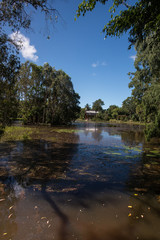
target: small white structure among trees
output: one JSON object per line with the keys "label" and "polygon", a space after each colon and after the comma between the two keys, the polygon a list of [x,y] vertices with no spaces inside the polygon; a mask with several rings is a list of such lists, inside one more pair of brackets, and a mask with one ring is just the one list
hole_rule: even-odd
{"label": "small white structure among trees", "polygon": [[100,112],[92,110],[87,110],[89,111],[85,111],[85,119],[88,120],[86,119],[91,119],[95,117],[96,117],[96,115]]}

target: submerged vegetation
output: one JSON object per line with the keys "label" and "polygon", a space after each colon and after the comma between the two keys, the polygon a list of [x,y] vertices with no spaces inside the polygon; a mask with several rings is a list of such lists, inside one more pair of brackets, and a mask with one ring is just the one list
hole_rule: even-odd
{"label": "submerged vegetation", "polygon": [[29,127],[21,127],[13,126],[11,127],[7,127],[5,128],[5,132],[3,132],[2,136],[1,134],[0,142],[11,141],[17,141],[30,140],[31,138],[32,132],[33,134],[33,129],[32,129]]}

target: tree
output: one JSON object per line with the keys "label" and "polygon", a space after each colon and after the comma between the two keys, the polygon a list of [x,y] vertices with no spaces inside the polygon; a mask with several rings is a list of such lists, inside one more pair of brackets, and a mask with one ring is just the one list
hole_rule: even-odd
{"label": "tree", "polygon": [[69,123],[77,118],[80,111],[79,104],[79,95],[74,91],[73,86],[71,79],[66,73],[61,70],[60,70],[56,72],[56,77],[52,82],[50,90],[50,94],[49,103],[48,105],[50,109],[50,120],[51,124],[65,124]]}
{"label": "tree", "polygon": [[32,8],[37,11],[38,9],[42,12],[41,13],[45,15],[45,18],[54,22],[55,16],[57,16],[58,12],[55,8],[52,7],[52,1],[50,0],[13,0],[15,1],[9,0],[1,0],[0,5],[0,25],[1,35],[3,30],[4,26],[8,26],[10,27],[12,31],[18,31],[22,28],[25,29],[29,29],[31,24],[31,19],[30,12],[31,8]]}
{"label": "tree", "polygon": [[86,111],[91,110],[91,108],[89,104],[87,103],[85,106],[85,110],[88,110]]}
{"label": "tree", "polygon": [[129,97],[123,101],[122,106],[122,108],[127,116],[128,116],[128,119],[136,120],[137,116],[136,115],[136,102],[133,96],[131,97]]}
{"label": "tree", "polygon": [[6,42],[7,37],[8,36],[4,34],[3,36],[0,36],[0,53],[1,51],[0,58],[0,123],[3,125],[9,124],[11,121],[11,117],[16,117],[17,107],[18,107],[17,96],[17,90],[15,86],[15,81],[16,83],[15,77],[17,74],[19,67],[19,63],[18,58],[14,55],[14,50],[11,45]]}
{"label": "tree", "polygon": [[[103,31],[106,35],[106,37],[111,36],[116,36],[120,37],[124,33],[128,32],[129,36],[128,38],[130,43],[129,49],[133,44],[137,52],[136,59],[134,64],[136,69],[135,73],[130,73],[131,81],[128,87],[132,88],[132,96],[134,99],[134,112],[136,107],[136,115],[138,115],[139,119],[148,122],[153,121],[152,134],[149,136],[153,136],[156,128],[159,134],[159,120],[160,108],[157,102],[159,101],[160,91],[159,87],[160,83],[160,14],[160,0],[141,0],[137,1],[121,0],[113,0],[112,2],[113,4],[109,10],[111,14],[111,17],[108,23],[104,26]],[[87,11],[92,11],[96,6],[97,2],[104,4],[109,0],[84,0],[79,6],[77,12],[77,16],[78,18],[82,13],[84,16]],[[119,13],[116,15],[117,11]]]}
{"label": "tree", "polygon": [[[153,32],[157,32],[157,36],[159,36],[160,28],[160,0],[141,0],[137,1],[121,0],[112,0],[113,4],[109,10],[111,17],[110,21],[104,26],[103,31],[107,36],[120,36],[124,33],[129,32],[129,40],[132,45],[144,39]],[[104,5],[109,1],[107,0],[87,0],[89,1],[84,0],[78,7],[77,14],[78,18],[82,13],[83,17],[87,11],[92,11],[96,6],[97,2],[98,2]],[[118,11],[120,6],[122,10]],[[119,13],[116,15],[116,11]]]}
{"label": "tree", "polygon": [[143,119],[147,122],[155,121],[160,111],[159,101],[160,91],[160,43],[155,33],[151,35],[146,37],[146,39],[142,42],[137,45],[136,44],[137,56],[134,64],[136,69],[136,72],[131,74],[131,81],[129,85],[130,88],[132,88],[132,94],[136,102],[137,106],[137,111],[138,109],[142,112],[139,114],[140,116],[143,111]]}
{"label": "tree", "polygon": [[26,123],[40,123],[61,124],[67,124],[79,117],[78,116],[80,110],[79,105],[79,95],[74,91],[73,86],[71,79],[64,71],[60,70],[56,71],[54,67],[53,68],[47,63],[42,67],[32,63],[26,62],[24,65],[23,63],[19,72],[18,79],[19,96],[21,108],[21,115]]}
{"label": "tree", "polygon": [[46,19],[53,22],[58,13],[56,9],[52,8],[51,3],[53,1],[47,0],[13,0],[15,1],[7,0],[0,0],[0,42],[1,57],[0,72],[0,88],[1,86],[0,95],[0,103],[1,107],[0,114],[0,121],[5,125],[9,123],[12,117],[16,116],[17,107],[16,94],[16,75],[18,71],[19,67],[19,60],[17,56],[19,49],[18,45],[12,40],[10,36],[5,33],[6,26],[8,28],[13,32],[17,31],[17,32],[21,29],[29,29],[31,25],[31,18],[29,13],[32,7],[35,10],[41,10],[41,13],[44,14]]}
{"label": "tree", "polygon": [[79,118],[84,120],[85,119],[85,115],[86,111],[85,108],[81,108],[79,116]]}
{"label": "tree", "polygon": [[93,101],[92,109],[96,111],[102,111],[103,110],[102,105],[103,107],[104,103],[101,99],[96,100],[94,103]]}
{"label": "tree", "polygon": [[114,110],[120,108],[116,105],[110,105],[108,109],[107,108],[107,112],[109,119],[112,118],[114,118],[113,115]]}

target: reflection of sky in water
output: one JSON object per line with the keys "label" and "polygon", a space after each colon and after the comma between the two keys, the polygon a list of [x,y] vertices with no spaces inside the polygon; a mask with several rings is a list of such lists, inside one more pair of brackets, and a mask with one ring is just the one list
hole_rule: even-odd
{"label": "reflection of sky in water", "polygon": [[117,134],[112,135],[105,130],[101,129],[96,130],[92,128],[90,130],[88,127],[88,130],[84,130],[79,132],[80,140],[78,141],[83,142],[90,144],[92,143],[97,144],[105,145],[106,143],[108,144],[110,144],[108,143],[113,144],[113,142],[121,142],[121,136]]}
{"label": "reflection of sky in water", "polygon": [[126,149],[126,148],[121,140],[121,136],[117,134],[111,132],[107,132],[107,129],[99,128],[87,127],[87,129],[84,129],[78,133],[80,137],[78,148],[78,150],[75,155],[74,155],[70,164],[70,169],[68,169],[67,175],[74,178],[78,181],[82,180],[85,181],[89,181],[106,182],[106,186],[108,184],[114,188],[117,187],[122,187],[123,188],[132,170],[137,167],[133,163],[133,156],[134,158],[134,162],[140,162],[141,157],[138,152],[136,152],[132,149]]}
{"label": "reflection of sky in water", "polygon": [[[43,239],[48,240],[54,239],[59,240],[81,239],[83,230],[88,236],[84,240],[93,239],[101,233],[102,238],[95,238],[106,240],[106,232],[112,236],[117,233],[117,240],[126,239],[122,232],[126,232],[130,237],[130,227],[133,227],[132,232],[134,240],[139,238],[145,240],[152,239],[159,240],[159,209],[157,199],[157,192],[153,195],[155,184],[159,182],[154,178],[156,167],[158,170],[159,164],[155,165],[154,172],[150,172],[152,166],[149,161],[146,165],[146,158],[144,158],[144,145],[138,135],[125,132],[120,132],[115,128],[109,128],[101,126],[88,125],[86,130],[85,125],[81,127],[79,132],[73,133],[57,133],[51,132],[51,137],[56,136],[57,144],[47,140],[40,141],[16,142],[12,145],[8,144],[5,149],[1,146],[1,155],[0,168],[6,170],[6,177],[1,171],[0,194],[0,213],[1,217],[0,222],[0,239],[27,240],[39,240]],[[146,191],[151,188],[152,192],[148,195]],[[71,223],[68,233],[66,225]],[[89,239],[92,229],[94,233]],[[68,222],[64,220],[67,215]],[[45,189],[45,193],[41,189]],[[132,206],[131,210],[128,206]]]}

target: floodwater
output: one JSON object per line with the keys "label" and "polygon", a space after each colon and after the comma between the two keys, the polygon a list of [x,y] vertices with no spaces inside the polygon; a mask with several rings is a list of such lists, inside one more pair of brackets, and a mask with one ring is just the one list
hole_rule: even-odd
{"label": "floodwater", "polygon": [[22,141],[20,140],[8,140],[2,136],[0,144],[0,239],[9,240],[105,240],[160,240],[160,147],[156,140],[146,144],[141,126],[118,125],[83,123],[78,123],[73,126],[68,128],[32,127],[33,133],[31,139]]}

